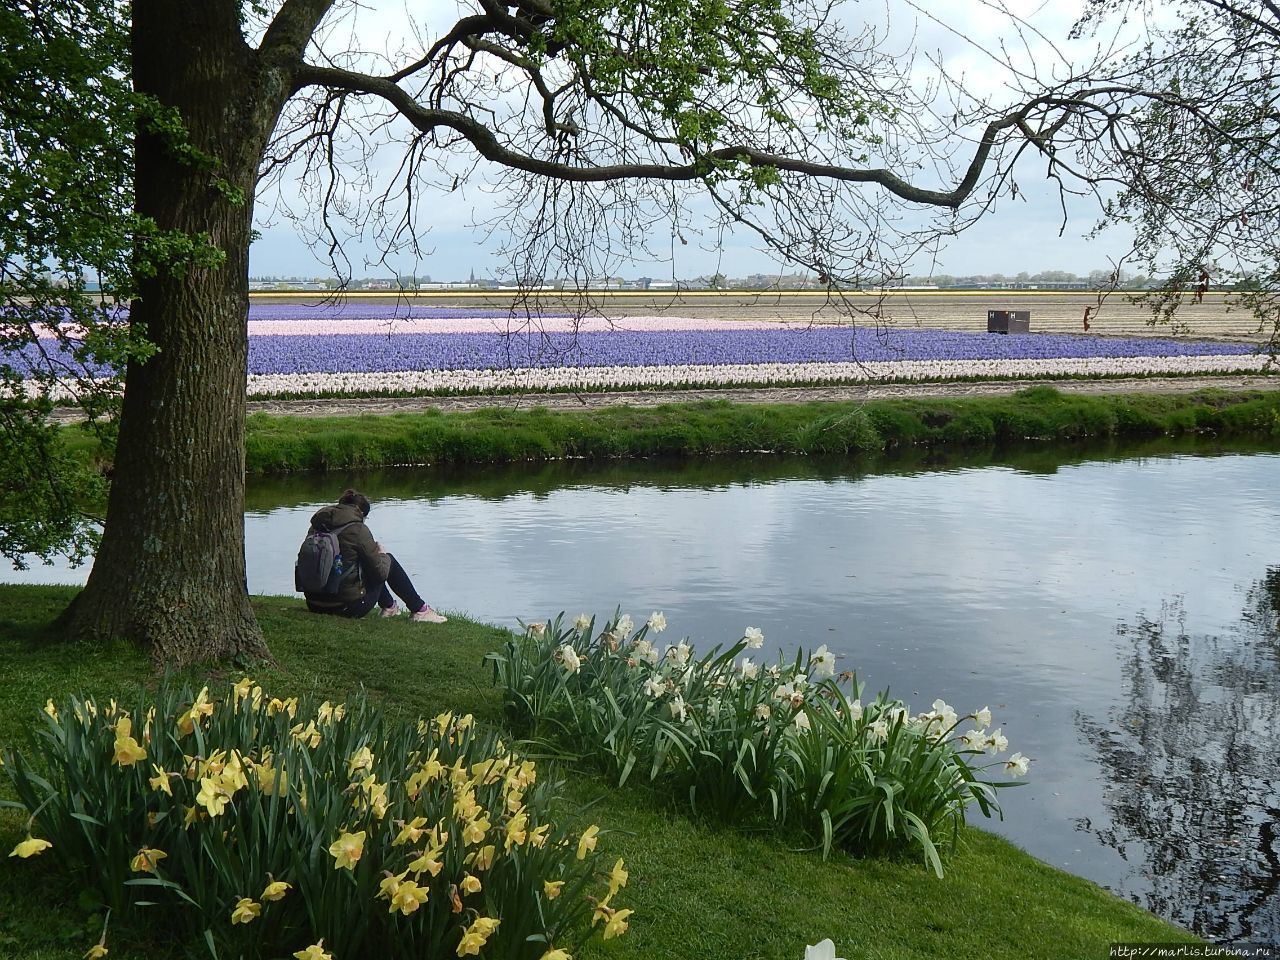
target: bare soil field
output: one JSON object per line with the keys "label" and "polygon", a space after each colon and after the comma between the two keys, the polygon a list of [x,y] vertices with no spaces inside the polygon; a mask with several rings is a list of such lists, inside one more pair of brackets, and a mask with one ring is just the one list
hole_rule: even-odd
{"label": "bare soil field", "polygon": [[[582,311],[609,316],[661,315],[752,320],[784,320],[807,323],[853,322],[912,328],[934,328],[986,332],[987,310],[1029,310],[1032,333],[1086,333],[1108,336],[1168,336],[1174,333],[1167,324],[1152,325],[1150,308],[1131,301],[1129,294],[1043,291],[897,291],[878,294],[846,294],[837,299],[823,292],[689,291],[666,293],[607,291],[578,296],[539,291],[523,301],[505,292],[459,291],[424,291],[415,293],[354,293],[342,299],[384,303],[397,301],[422,306],[565,313]],[[1245,311],[1228,307],[1225,294],[1209,293],[1201,303],[1186,302],[1178,314],[1177,336],[1205,339],[1261,342],[1257,322]],[[254,302],[317,303],[318,293],[255,293]],[[1084,324],[1086,308],[1090,310],[1087,332]]]}

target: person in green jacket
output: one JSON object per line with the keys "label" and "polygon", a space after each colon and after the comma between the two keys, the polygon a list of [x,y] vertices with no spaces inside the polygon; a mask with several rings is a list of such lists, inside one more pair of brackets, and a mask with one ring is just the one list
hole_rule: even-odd
{"label": "person in green jacket", "polygon": [[[313,531],[332,531],[336,534],[344,573],[336,594],[305,593],[308,609],[314,612],[361,618],[378,605],[383,617],[397,616],[408,610],[414,622],[443,623],[448,620],[424,601],[397,560],[377,543],[365,522],[371,508],[368,497],[353,489],[346,489],[336,504],[317,511],[310,520]],[[398,605],[396,596],[405,602],[405,609]]]}

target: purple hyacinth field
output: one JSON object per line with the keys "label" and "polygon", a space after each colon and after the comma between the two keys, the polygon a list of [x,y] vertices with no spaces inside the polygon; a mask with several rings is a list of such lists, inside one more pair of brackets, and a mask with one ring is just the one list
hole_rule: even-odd
{"label": "purple hyacinth field", "polygon": [[[1111,337],[1040,333],[1004,335],[943,330],[661,316],[595,317],[575,321],[566,314],[513,315],[510,311],[355,302],[329,305],[253,304],[249,317],[249,390],[251,395],[447,392],[511,389],[542,390],[1011,377],[1093,376],[1257,371],[1266,361],[1248,344],[1145,337]],[[12,356],[15,367],[44,362],[61,355],[47,330],[43,340]]]}

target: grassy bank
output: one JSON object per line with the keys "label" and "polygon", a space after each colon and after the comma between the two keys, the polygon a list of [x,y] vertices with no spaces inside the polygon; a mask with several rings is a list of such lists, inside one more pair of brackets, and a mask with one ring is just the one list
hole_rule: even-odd
{"label": "grassy bank", "polygon": [[669,456],[707,456],[750,451],[795,454],[872,454],[912,448],[967,448],[1046,441],[1126,439],[1202,434],[1226,437],[1272,437],[1280,435],[1280,391],[1232,393],[1212,390],[1176,395],[1079,396],[1039,386],[1005,397],[786,404],[750,404],[715,401],[644,408],[618,407],[577,411],[552,411],[537,407],[457,413],[438,412],[347,417],[300,418],[254,414],[248,421],[247,466],[252,473],[372,467],[395,464],[447,464]]}
{"label": "grassy bank", "polygon": [[[1084,881],[1048,867],[982,830],[968,829],[943,881],[916,862],[863,861],[836,854],[826,862],[788,837],[765,833],[750,835],[694,822],[643,789],[616,790],[588,773],[566,766],[562,818],[589,818],[605,830],[602,847],[625,858],[631,873],[627,904],[636,910],[628,936],[574,955],[580,958],[769,958],[801,960],[804,945],[830,936],[846,958],[1055,958],[1104,956],[1108,942],[1192,940],[1179,931]],[[315,617],[291,600],[261,597],[253,603],[278,663],[252,667],[252,675],[270,690],[341,698],[360,684],[392,714],[431,715],[443,709],[469,711],[489,723],[501,723],[499,697],[478,665],[504,634],[495,628],[457,618],[440,627],[377,619],[355,622]],[[8,683],[0,684],[0,743],[19,742],[46,697],[81,691],[110,698],[156,682],[143,658],[127,648],[91,653],[47,637],[48,624],[73,593],[69,588],[0,586],[0,657]],[[77,892],[52,873],[49,862],[14,860],[0,872],[0,957],[30,960],[79,957],[97,937],[101,922],[77,903]],[[112,957],[163,957],[169,948],[137,930],[126,933],[113,921]],[[0,847],[7,851],[19,838],[21,820],[7,813],[0,820]],[[194,676],[223,683],[236,678],[221,672]]]}

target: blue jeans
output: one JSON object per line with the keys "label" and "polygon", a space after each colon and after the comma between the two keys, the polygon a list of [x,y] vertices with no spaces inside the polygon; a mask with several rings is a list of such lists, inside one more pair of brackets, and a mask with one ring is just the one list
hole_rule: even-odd
{"label": "blue jeans", "polygon": [[366,584],[366,593],[364,597],[340,607],[328,608],[317,607],[308,602],[308,607],[314,612],[329,613],[355,618],[361,618],[370,612],[375,605],[388,609],[395,606],[397,596],[403,601],[410,612],[415,612],[421,609],[425,603],[414,587],[407,573],[393,555],[387,554],[390,558],[390,566],[386,580],[380,584],[374,583]]}

